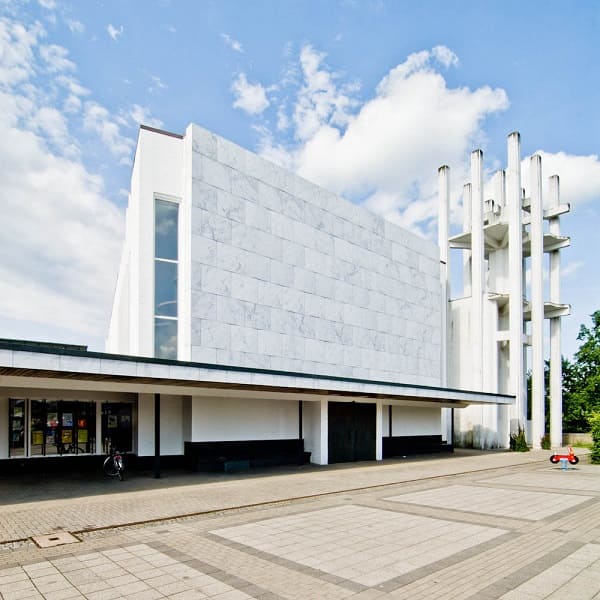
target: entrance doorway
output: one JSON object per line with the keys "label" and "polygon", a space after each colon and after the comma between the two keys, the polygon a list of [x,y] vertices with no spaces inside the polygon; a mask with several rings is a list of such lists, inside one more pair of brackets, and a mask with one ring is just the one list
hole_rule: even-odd
{"label": "entrance doorway", "polygon": [[130,452],[132,449],[132,405],[128,403],[104,403],[102,406],[102,430],[103,450],[106,454],[109,450],[110,445],[122,452]]}
{"label": "entrance doorway", "polygon": [[369,460],[376,460],[376,405],[363,403],[328,402],[328,445],[329,463],[351,462]]}

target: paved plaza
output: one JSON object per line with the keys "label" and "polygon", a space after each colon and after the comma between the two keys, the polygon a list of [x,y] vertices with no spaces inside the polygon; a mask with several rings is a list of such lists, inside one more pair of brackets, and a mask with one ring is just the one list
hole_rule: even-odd
{"label": "paved plaza", "polygon": [[[88,477],[0,478],[0,598],[5,599],[183,599],[309,599],[444,598],[532,600],[600,598],[600,469],[584,460],[565,471],[547,462],[548,452],[512,453],[482,453],[458,451],[454,456],[318,468],[302,467],[229,475],[207,475],[171,472],[158,481],[145,474],[133,474],[124,482]],[[42,533],[59,545],[42,548],[31,539]]]}

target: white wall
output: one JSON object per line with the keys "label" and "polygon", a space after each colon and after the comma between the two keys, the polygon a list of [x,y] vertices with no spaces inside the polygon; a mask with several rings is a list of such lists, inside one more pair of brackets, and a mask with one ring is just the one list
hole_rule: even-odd
{"label": "white wall", "polygon": [[[183,401],[181,396],[175,396],[161,395],[161,403],[160,407],[161,421],[160,446],[161,455],[183,455]],[[139,394],[138,401],[138,456],[154,456],[155,451],[154,444],[154,394]]]}
{"label": "white wall", "polygon": [[316,464],[327,464],[327,451],[326,438],[323,437],[323,427],[326,434],[328,426],[327,421],[322,422],[323,415],[327,420],[327,406],[323,414],[322,408],[322,403],[327,401],[320,401],[312,402],[308,401],[303,403],[303,432],[305,443],[304,445],[307,452],[311,452],[310,462]]}
{"label": "white wall", "polygon": [[[441,408],[435,407],[414,407],[392,406],[392,433],[393,437],[400,436],[437,435],[441,435]],[[384,436],[388,435],[387,423],[384,432]]]}
{"label": "white wall", "polygon": [[[127,259],[121,261],[121,270],[119,274],[120,287],[117,291],[111,322],[118,320],[119,326],[111,324],[106,351],[143,356],[154,356],[154,200],[156,196],[179,201],[183,199],[183,142],[181,138],[140,129],[132,176],[126,223],[126,239],[124,249]],[[128,321],[129,331],[127,336],[118,332],[124,328],[123,318]],[[124,288],[128,282],[128,291]]]}
{"label": "white wall", "polygon": [[10,425],[8,421],[9,402],[7,396],[0,396],[0,459],[8,458],[9,438],[8,439]]}
{"label": "white wall", "polygon": [[298,403],[294,401],[289,401],[258,399],[244,399],[192,397],[192,441],[223,441],[246,440],[275,439],[298,439]]}

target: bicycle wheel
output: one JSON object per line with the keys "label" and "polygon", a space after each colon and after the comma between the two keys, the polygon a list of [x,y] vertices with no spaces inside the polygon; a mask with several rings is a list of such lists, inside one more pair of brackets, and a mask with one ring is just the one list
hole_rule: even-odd
{"label": "bicycle wheel", "polygon": [[104,461],[103,468],[104,472],[107,476],[111,477],[115,477],[119,475],[120,471],[115,463],[114,459],[111,455]]}

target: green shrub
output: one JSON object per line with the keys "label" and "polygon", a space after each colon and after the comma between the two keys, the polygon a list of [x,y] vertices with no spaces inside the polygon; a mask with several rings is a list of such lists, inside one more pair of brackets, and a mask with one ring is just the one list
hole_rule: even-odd
{"label": "green shrub", "polygon": [[591,413],[589,420],[591,427],[591,432],[593,444],[591,454],[591,462],[595,464],[600,464],[600,411],[596,411]]}
{"label": "green shrub", "polygon": [[545,450],[550,450],[551,448],[551,443],[549,434],[544,434],[541,439],[541,448]]}
{"label": "green shrub", "polygon": [[510,434],[510,439],[509,446],[512,451],[523,452],[529,451],[529,447],[527,443],[525,434],[525,430],[519,426],[517,433]]}

